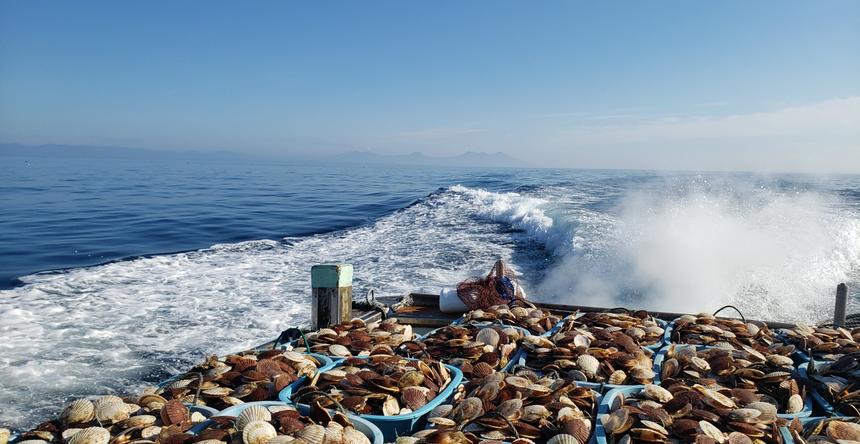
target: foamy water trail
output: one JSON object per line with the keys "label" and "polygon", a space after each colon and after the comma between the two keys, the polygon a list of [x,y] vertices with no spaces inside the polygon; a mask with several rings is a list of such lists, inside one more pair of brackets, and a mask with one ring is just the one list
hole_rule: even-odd
{"label": "foamy water trail", "polygon": [[472,275],[485,274],[498,257],[514,264],[531,295],[547,301],[612,306],[623,305],[677,311],[707,311],[732,302],[751,316],[771,319],[816,321],[829,315],[833,288],[838,281],[857,281],[860,249],[860,218],[854,210],[844,211],[838,198],[814,192],[790,193],[738,187],[718,191],[695,189],[645,189],[636,184],[621,186],[589,183],[535,187],[519,193],[501,193],[460,186],[442,190],[409,207],[362,227],[308,237],[217,245],[204,250],[129,260],[99,266],[24,277],[25,286],[0,292],[0,423],[22,429],[58,412],[66,399],[91,393],[127,393],[184,368],[208,354],[240,350],[276,336],[282,329],[309,322],[309,266],[320,262],[343,261],[355,264],[357,295],[372,286],[382,294],[401,294],[420,288],[434,290]]}
{"label": "foamy water trail", "polygon": [[[436,290],[470,275],[486,273],[498,257],[511,262],[518,244],[530,241],[514,231],[472,217],[485,202],[466,191],[444,191],[365,227],[304,238],[219,245],[203,250],[116,262],[100,266],[24,277],[25,286],[0,292],[0,391],[0,424],[23,428],[58,411],[68,398],[95,393],[129,393],[141,387],[144,379],[154,382],[167,373],[174,373],[212,353],[224,353],[249,348],[275,336],[285,328],[309,323],[309,269],[313,264],[332,261],[353,262],[356,272],[356,293],[375,286],[382,294],[402,294],[423,287]],[[543,255],[537,251],[516,256],[522,262],[538,262],[527,255]]]}

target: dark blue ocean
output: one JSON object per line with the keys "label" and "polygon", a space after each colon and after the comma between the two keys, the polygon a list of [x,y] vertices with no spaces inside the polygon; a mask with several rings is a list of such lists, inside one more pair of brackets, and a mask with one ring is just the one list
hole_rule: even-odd
{"label": "dark blue ocean", "polygon": [[860,281],[860,177],[678,172],[458,168],[354,165],[338,166],[255,160],[175,160],[1,157],[0,162],[0,406],[0,423],[22,428],[57,410],[68,397],[138,388],[209,354],[227,352],[259,343],[288,327],[309,321],[309,268],[316,263],[341,261],[355,264],[355,293],[361,295],[371,287],[383,294],[401,294],[418,289],[436,291],[469,276],[486,273],[498,257],[512,263],[531,297],[546,301],[701,312],[732,303],[751,317],[814,323],[831,315],[835,284],[847,281],[855,294]]}

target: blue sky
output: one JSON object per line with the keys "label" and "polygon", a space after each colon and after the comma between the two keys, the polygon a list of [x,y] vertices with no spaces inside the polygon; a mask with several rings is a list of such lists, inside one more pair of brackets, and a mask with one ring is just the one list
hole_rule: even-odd
{"label": "blue sky", "polygon": [[467,150],[502,151],[540,165],[577,167],[843,170],[860,172],[860,1],[795,2],[791,1],[469,2],[54,2],[1,0],[0,5],[0,142],[61,143],[176,149],[225,149],[262,154],[333,153],[356,149],[388,153],[421,152],[448,156]]}

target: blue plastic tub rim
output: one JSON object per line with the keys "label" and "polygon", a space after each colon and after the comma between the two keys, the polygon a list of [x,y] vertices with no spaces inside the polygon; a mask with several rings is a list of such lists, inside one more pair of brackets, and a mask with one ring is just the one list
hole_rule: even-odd
{"label": "blue plastic tub rim", "polygon": [[[266,407],[275,406],[288,406],[296,408],[303,415],[308,415],[309,407],[305,405],[294,406],[291,404],[278,401],[260,401],[258,402],[252,402],[230,407],[219,412],[216,416],[229,416],[233,417],[237,416],[244,410],[249,407],[254,405]],[[381,431],[377,426],[355,414],[347,411],[346,415],[359,431],[366,435],[370,440],[372,444],[384,444],[383,435]],[[196,434],[212,425],[212,421],[207,421],[191,429]]]}
{"label": "blue plastic tub rim", "polygon": [[[407,420],[415,420],[430,412],[434,408],[449,398],[461,383],[463,379],[463,375],[460,369],[448,364],[444,364],[452,376],[447,386],[432,400],[417,410],[405,415],[396,415],[390,416],[367,414],[360,415],[361,418],[375,421],[386,422],[397,422]],[[279,393],[279,398],[282,402],[301,406],[307,404],[296,404],[291,399],[293,392],[292,387],[287,387]],[[337,363],[333,368],[339,367],[343,363]],[[409,360],[417,360],[412,358],[402,358]]]}

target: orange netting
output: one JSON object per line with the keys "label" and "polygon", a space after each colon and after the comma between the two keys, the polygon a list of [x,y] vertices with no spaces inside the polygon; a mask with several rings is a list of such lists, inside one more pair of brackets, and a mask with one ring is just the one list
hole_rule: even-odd
{"label": "orange netting", "polygon": [[471,278],[459,283],[457,287],[457,295],[470,310],[481,308],[484,309],[494,305],[507,304],[516,299],[524,297],[522,291],[512,270],[508,269],[500,259],[495,264],[490,273],[485,278]]}

